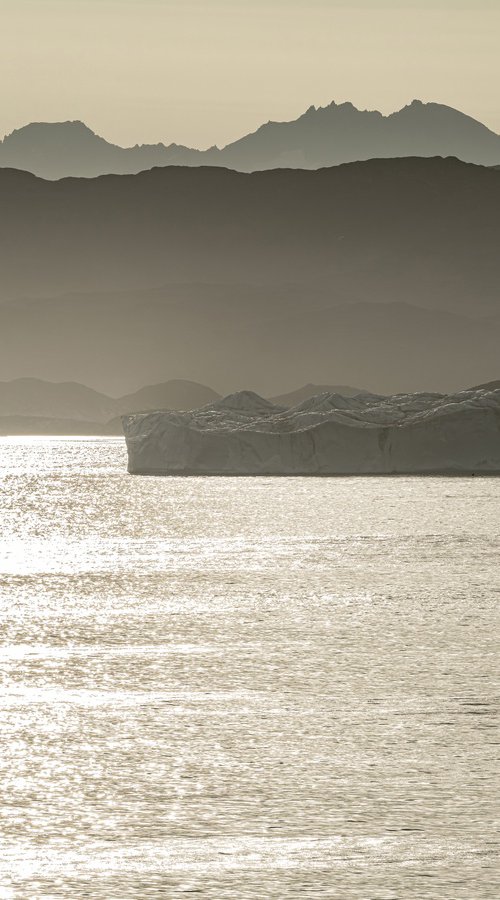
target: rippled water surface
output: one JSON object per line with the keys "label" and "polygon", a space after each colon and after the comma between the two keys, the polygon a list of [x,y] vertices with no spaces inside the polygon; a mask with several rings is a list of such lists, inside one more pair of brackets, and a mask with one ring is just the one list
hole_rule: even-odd
{"label": "rippled water surface", "polygon": [[369,900],[479,899],[500,897],[496,787],[499,741],[496,719],[500,577],[500,478],[350,478],[332,479],[140,478],[126,475],[124,446],[119,440],[0,440],[0,674],[3,689],[0,698],[0,898],[90,898],[94,900],[176,898],[191,894],[209,898],[329,898]]}

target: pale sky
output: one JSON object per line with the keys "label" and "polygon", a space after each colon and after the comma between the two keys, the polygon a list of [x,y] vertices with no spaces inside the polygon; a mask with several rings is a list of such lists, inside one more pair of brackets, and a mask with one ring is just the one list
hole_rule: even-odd
{"label": "pale sky", "polygon": [[446,103],[472,115],[500,134],[500,0],[252,0],[0,0],[0,79],[2,102],[0,109],[0,136],[29,122],[80,119],[109,140],[124,145],[172,141],[202,148],[217,143],[219,147],[270,120],[294,119],[308,107],[349,100],[359,107],[391,112],[416,99]]}

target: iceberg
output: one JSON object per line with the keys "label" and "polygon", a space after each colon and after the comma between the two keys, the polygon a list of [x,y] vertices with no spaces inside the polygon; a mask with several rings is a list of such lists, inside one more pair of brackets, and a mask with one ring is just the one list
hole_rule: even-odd
{"label": "iceberg", "polygon": [[500,390],[493,382],[494,390],[486,386],[448,395],[436,393],[413,393],[384,396],[364,392],[351,397],[329,392],[321,393],[291,408],[277,405],[250,391],[241,391],[191,411],[160,410],[123,416],[122,421],[128,453],[128,470],[131,474],[154,475],[326,475],[436,473],[500,473]]}

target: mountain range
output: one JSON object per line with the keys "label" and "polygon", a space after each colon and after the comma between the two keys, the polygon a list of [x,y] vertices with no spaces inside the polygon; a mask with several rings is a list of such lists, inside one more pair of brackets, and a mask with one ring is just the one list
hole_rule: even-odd
{"label": "mountain range", "polygon": [[[236,302],[240,286],[261,285],[265,312],[270,312],[269,292],[279,290],[288,311],[293,307],[293,294],[301,294],[307,310],[316,302],[323,307],[355,302],[402,302],[434,308],[476,313],[498,310],[498,286],[500,279],[500,172],[450,159],[405,159],[360,162],[316,171],[282,170],[245,174],[218,168],[158,168],[132,176],[44,181],[28,173],[0,168],[0,300],[23,297],[52,297],[66,293],[130,292],[188,284],[208,285],[215,300],[219,295],[212,286],[226,285],[226,298]],[[187,312],[192,295],[185,287],[167,295]],[[79,303],[76,298],[64,305],[69,311]],[[166,303],[161,294],[151,302]]]}
{"label": "mountain range", "polygon": [[48,181],[18,170],[0,169],[0,380],[29,376],[54,381],[78,381],[106,394],[124,395],[140,384],[182,379],[210,385],[220,394],[246,387],[267,396],[284,394],[292,383],[356,384],[378,393],[421,390],[453,391],[497,376],[500,339],[500,170],[439,158],[405,158],[358,162],[317,171],[283,170],[245,174],[219,168],[157,168],[137,175]]}
{"label": "mountain range", "polygon": [[[189,410],[202,407],[219,399],[220,395],[207,386],[184,380],[173,380],[163,383],[146,386],[130,394],[115,399],[76,382],[55,383],[35,378],[21,378],[6,382],[0,382],[0,435],[35,434],[71,434],[118,435],[122,434],[121,415],[165,409],[172,410]],[[317,385],[309,384],[284,396],[272,398],[273,402],[290,407],[323,391],[353,397],[360,393],[359,389],[348,386]]]}
{"label": "mountain range", "polygon": [[175,377],[212,385],[219,393],[246,387],[268,396],[285,392],[291,383],[355,384],[383,394],[403,390],[452,390],[495,377],[498,367],[500,300],[500,171],[448,159],[407,158],[359,162],[317,171],[283,170],[246,174],[219,168],[159,168],[136,175],[47,181],[17,170],[0,170],[0,380],[29,376],[55,381],[78,381],[110,394],[124,394],[140,383],[158,383]]}
{"label": "mountain range", "polygon": [[93,177],[104,174],[132,174],[157,166],[221,166],[244,172],[281,168],[300,168],[313,169],[373,158],[454,156],[464,161],[489,166],[500,165],[500,136],[470,116],[445,105],[415,101],[386,117],[377,111],[361,111],[348,102],[316,108],[312,106],[296,120],[285,122],[270,122],[222,148],[194,149],[173,143],[144,144],[126,148],[110,143],[79,121],[52,123],[31,123],[12,132],[0,142],[0,166],[25,170],[48,179],[57,179],[69,176]]}

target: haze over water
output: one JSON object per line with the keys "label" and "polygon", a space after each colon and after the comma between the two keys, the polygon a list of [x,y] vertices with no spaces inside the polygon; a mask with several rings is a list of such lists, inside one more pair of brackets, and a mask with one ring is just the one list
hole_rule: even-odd
{"label": "haze over water", "polygon": [[141,478],[128,476],[122,440],[3,439],[0,443],[0,504],[2,531],[0,555],[0,781],[0,898],[177,898],[191,893],[209,898],[342,898],[493,900],[499,896],[496,774],[498,750],[496,719],[500,526],[499,478]]}

